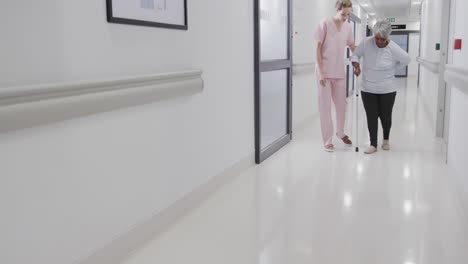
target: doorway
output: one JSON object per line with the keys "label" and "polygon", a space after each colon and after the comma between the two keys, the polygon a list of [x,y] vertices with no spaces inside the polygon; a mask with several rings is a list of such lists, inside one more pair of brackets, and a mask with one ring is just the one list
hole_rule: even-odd
{"label": "doorway", "polygon": [[[409,33],[407,32],[403,32],[395,31],[391,33],[390,38],[393,41],[397,44],[405,51],[408,53],[409,43]],[[396,69],[395,72],[395,77],[405,78],[408,77],[408,66],[404,66],[406,67],[401,67]]]}

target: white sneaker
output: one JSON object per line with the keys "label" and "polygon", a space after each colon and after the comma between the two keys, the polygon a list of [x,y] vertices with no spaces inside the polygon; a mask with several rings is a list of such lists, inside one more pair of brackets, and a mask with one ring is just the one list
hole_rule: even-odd
{"label": "white sneaker", "polygon": [[325,151],[330,152],[334,152],[335,148],[334,150],[334,145],[333,144],[328,144],[330,145],[326,145],[324,148]]}
{"label": "white sneaker", "polygon": [[385,150],[390,150],[390,147],[389,140],[384,140],[382,145],[382,149]]}
{"label": "white sneaker", "polygon": [[364,152],[366,154],[372,154],[376,152],[377,152],[377,148],[373,146],[369,146]]}

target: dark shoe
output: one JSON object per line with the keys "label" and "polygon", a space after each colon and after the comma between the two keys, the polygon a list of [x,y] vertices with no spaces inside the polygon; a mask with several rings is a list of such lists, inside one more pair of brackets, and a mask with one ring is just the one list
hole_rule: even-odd
{"label": "dark shoe", "polygon": [[348,136],[344,136],[344,137],[340,139],[342,140],[344,144],[348,145],[352,145],[353,144],[351,140],[350,140]]}

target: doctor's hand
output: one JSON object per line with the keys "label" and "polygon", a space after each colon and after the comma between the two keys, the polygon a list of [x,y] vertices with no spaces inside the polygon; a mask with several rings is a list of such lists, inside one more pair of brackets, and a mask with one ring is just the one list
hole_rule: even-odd
{"label": "doctor's hand", "polygon": [[320,84],[323,88],[324,87],[326,86],[326,82],[324,78],[321,78],[320,80]]}
{"label": "doctor's hand", "polygon": [[322,87],[325,87],[326,85],[326,83],[323,72],[321,69],[319,72],[319,82]]}

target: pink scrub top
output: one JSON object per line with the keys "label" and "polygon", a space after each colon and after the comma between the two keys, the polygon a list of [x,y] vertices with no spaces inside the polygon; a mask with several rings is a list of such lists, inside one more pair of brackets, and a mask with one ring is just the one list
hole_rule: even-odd
{"label": "pink scrub top", "polygon": [[[317,42],[322,42],[322,58],[324,79],[345,79],[345,66],[344,62],[345,56],[345,48],[351,46],[354,42],[354,38],[352,28],[350,23],[346,22],[342,23],[340,32],[332,18],[328,18],[321,21],[316,30],[314,36]],[[319,67],[317,63],[316,73],[319,78],[320,72]]]}

